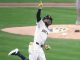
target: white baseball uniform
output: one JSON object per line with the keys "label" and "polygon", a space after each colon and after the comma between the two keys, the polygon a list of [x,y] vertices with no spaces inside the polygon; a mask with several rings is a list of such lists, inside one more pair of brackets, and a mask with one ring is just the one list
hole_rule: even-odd
{"label": "white baseball uniform", "polygon": [[[34,36],[34,40],[33,45],[29,45],[29,60],[46,60],[44,52],[41,46],[42,44],[43,46],[47,38],[49,32],[50,32],[48,28],[49,27],[46,27],[45,23],[41,20],[37,23],[36,30]],[[36,44],[37,41],[38,44]]]}

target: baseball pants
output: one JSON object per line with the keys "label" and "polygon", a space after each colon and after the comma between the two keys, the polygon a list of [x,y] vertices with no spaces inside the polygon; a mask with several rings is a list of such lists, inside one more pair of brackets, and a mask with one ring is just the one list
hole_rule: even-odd
{"label": "baseball pants", "polygon": [[44,52],[41,46],[40,46],[35,43],[34,42],[32,46],[29,46],[29,60],[46,60]]}

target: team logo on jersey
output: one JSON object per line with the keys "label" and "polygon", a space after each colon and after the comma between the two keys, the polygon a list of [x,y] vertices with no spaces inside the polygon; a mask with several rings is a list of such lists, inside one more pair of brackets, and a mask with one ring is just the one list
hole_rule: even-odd
{"label": "team logo on jersey", "polygon": [[49,33],[44,29],[41,31],[47,34]]}

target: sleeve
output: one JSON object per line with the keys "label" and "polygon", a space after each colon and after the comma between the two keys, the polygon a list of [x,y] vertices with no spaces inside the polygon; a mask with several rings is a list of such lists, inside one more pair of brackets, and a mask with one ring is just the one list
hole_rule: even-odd
{"label": "sleeve", "polygon": [[37,21],[37,27],[40,28],[44,27],[45,25],[43,21],[41,19],[38,23]]}
{"label": "sleeve", "polygon": [[38,9],[36,16],[37,20],[38,23],[41,19],[41,9]]}

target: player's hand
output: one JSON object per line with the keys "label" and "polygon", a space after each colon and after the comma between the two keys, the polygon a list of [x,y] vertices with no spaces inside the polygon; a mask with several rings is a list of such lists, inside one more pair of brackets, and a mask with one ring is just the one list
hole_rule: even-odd
{"label": "player's hand", "polygon": [[43,6],[42,0],[38,5],[38,6],[41,10]]}
{"label": "player's hand", "polygon": [[44,45],[44,47],[47,51],[48,50],[51,48],[49,45]]}

